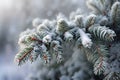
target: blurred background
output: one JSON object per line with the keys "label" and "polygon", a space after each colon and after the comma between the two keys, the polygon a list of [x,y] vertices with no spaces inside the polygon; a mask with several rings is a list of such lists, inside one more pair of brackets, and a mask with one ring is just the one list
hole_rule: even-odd
{"label": "blurred background", "polygon": [[20,33],[28,28],[32,29],[32,21],[33,19],[38,17],[41,19],[47,19],[45,18],[52,20],[50,19],[55,19],[58,14],[58,13],[62,13],[66,16],[69,17],[69,14],[74,11],[75,11],[79,8],[85,13],[89,11],[87,7],[86,6],[85,0],[0,0],[0,80],[24,80],[27,75],[28,75],[31,70],[31,67],[29,66],[34,65],[29,63],[19,67],[18,66],[14,64],[14,57],[17,52],[19,47],[17,43],[19,36]]}

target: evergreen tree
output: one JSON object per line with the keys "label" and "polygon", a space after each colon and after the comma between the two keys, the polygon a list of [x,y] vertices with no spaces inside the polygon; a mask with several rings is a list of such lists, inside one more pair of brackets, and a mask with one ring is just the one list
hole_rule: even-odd
{"label": "evergreen tree", "polygon": [[[99,79],[106,80],[120,80],[120,59],[119,61],[120,55],[119,51],[120,43],[119,44],[120,36],[120,0],[88,0],[87,4],[89,8],[93,10],[89,15],[84,15],[78,10],[75,12],[71,13],[70,17],[69,19],[64,16],[65,15],[59,14],[56,19],[52,20],[41,20],[37,19],[33,20],[33,23],[34,29],[29,30],[25,30],[27,31],[21,33],[20,36],[18,43],[20,45],[20,49],[19,53],[15,56],[15,61],[18,65],[22,65],[24,63],[29,60],[29,61],[33,62],[37,60],[40,60],[38,68],[39,68],[38,74],[34,76],[30,76],[31,80],[95,80],[93,79],[101,80]],[[43,64],[40,64],[42,60]]]}

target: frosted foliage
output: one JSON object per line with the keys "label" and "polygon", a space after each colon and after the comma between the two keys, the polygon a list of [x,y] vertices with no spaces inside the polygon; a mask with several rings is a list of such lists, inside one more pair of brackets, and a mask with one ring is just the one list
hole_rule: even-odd
{"label": "frosted foliage", "polygon": [[[90,68],[89,64],[90,65],[87,61],[86,63],[86,60],[85,60],[83,52],[76,48],[74,50],[74,53],[70,54],[71,52],[69,53],[66,53],[66,55],[63,56],[66,56],[67,60],[66,58],[66,62],[65,60],[64,63],[60,64],[62,65],[57,66],[53,64],[51,66],[47,66],[42,64],[37,65],[37,68],[38,69],[40,70],[36,73],[37,75],[37,77],[35,77],[39,80],[72,80],[70,79],[74,80],[78,80],[80,79],[85,80],[89,80],[93,78],[91,77],[93,74],[92,70],[88,68]],[[67,59],[67,55],[68,54],[70,55]],[[29,76],[27,77],[31,80],[33,80],[29,78]],[[36,63],[38,64],[40,62]],[[66,51],[68,52],[70,51]]]}
{"label": "frosted foliage", "polygon": [[[15,56],[15,61],[20,65],[24,64],[27,61],[34,62],[33,60],[41,61],[40,63],[37,63],[37,70],[39,70],[36,74],[38,79],[43,80],[65,80],[63,79],[78,80],[103,79],[106,80],[120,80],[120,76],[119,75],[120,71],[119,66],[119,57],[120,57],[118,53],[119,51],[114,54],[116,52],[112,52],[112,48],[114,50],[113,46],[110,45],[114,45],[116,41],[117,42],[119,43],[120,37],[119,31],[120,32],[118,21],[119,23],[119,14],[120,8],[119,10],[120,3],[119,1],[99,0],[88,0],[88,4],[92,6],[93,12],[88,15],[82,13],[79,9],[71,14],[69,18],[62,14],[59,14],[56,19],[50,20],[44,19],[38,26],[31,30],[26,30],[28,31],[21,33],[25,36],[20,36],[19,43],[20,48],[20,52]],[[37,54],[33,56],[33,52],[37,52]],[[43,62],[43,64],[39,64],[42,62]],[[21,47],[24,45],[24,48]],[[35,47],[38,46],[39,44],[39,47]],[[37,49],[40,48],[39,50]]]}
{"label": "frosted foliage", "polygon": [[[113,79],[114,80],[119,80],[120,78],[120,49],[117,47],[120,47],[120,43],[115,43],[115,44],[111,46],[109,58],[107,61],[108,63],[106,67],[108,67],[105,69],[107,69],[105,73],[107,74],[107,78],[109,78],[111,80]],[[114,77],[115,74],[116,77]],[[114,78],[115,78],[116,79],[114,79]]]}
{"label": "frosted foliage", "polygon": [[61,78],[60,76],[60,80],[70,80],[70,78],[66,76],[62,76]]}
{"label": "frosted foliage", "polygon": [[32,23],[33,27],[35,27],[39,26],[42,22],[39,18],[35,18]]}
{"label": "frosted foliage", "polygon": [[90,38],[84,33],[84,30],[83,32],[80,28],[78,31],[80,34],[82,43],[84,47],[86,47],[91,48],[92,44],[92,42]]}

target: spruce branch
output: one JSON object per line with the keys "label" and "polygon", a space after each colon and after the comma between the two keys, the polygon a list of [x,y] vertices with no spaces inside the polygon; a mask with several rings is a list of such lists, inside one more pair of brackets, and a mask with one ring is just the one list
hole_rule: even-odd
{"label": "spruce branch", "polygon": [[33,49],[33,48],[34,47],[30,46],[28,47],[27,47],[22,50],[18,53],[17,54],[15,57],[15,62],[19,65],[23,64],[24,63],[30,58],[32,57],[30,55]]}
{"label": "spruce branch", "polygon": [[120,73],[113,72],[109,73],[109,74],[105,76],[104,80],[120,80]]}
{"label": "spruce branch", "polygon": [[59,19],[57,22],[56,32],[61,35],[62,34],[63,34],[69,29],[70,29],[68,24],[67,21],[66,21],[63,19]]}
{"label": "spruce branch", "polygon": [[71,42],[72,41],[74,36],[68,31],[66,33],[65,31],[64,37],[67,42]]}
{"label": "spruce branch", "polygon": [[112,30],[104,26],[94,25],[92,26],[88,29],[90,33],[91,33],[95,36],[100,38],[100,39],[108,41],[113,41],[115,36],[116,36],[115,32]]}
{"label": "spruce branch", "polygon": [[[15,62],[16,60],[19,66],[28,60],[32,62],[36,61],[39,56],[43,62],[48,64],[49,63],[50,63],[50,65],[52,60],[56,60],[54,61],[58,63],[64,62],[62,63],[66,65],[64,60],[68,60],[64,57],[66,50],[66,45],[70,47],[71,47],[72,44],[72,49],[77,47],[77,50],[79,47],[80,52],[76,52],[79,54],[80,53],[84,53],[85,57],[88,61],[89,62],[91,62],[93,71],[95,75],[103,75],[104,79],[107,80],[119,80],[120,78],[119,73],[120,71],[115,72],[114,70],[110,68],[112,70],[108,71],[108,61],[107,63],[109,51],[110,49],[109,44],[113,44],[114,42],[114,37],[118,38],[119,33],[117,31],[120,25],[119,23],[120,19],[120,4],[119,0],[89,0],[89,4],[91,5],[93,10],[96,13],[87,15],[82,15],[81,11],[79,10],[78,10],[70,15],[70,20],[65,17],[65,16],[61,14],[54,20],[43,20],[35,19],[33,22],[34,29],[28,30],[20,34],[20,37],[18,43],[20,46],[20,51],[15,57]],[[71,74],[73,78],[76,79],[76,76],[73,75],[73,73],[69,74],[71,77]],[[58,68],[58,64],[53,64],[54,62],[52,64]],[[71,69],[68,69],[68,72],[70,72]],[[111,66],[114,67],[116,70],[116,66]],[[117,26],[118,27],[113,27],[113,26]],[[78,63],[79,65],[79,61],[78,59]],[[81,71],[79,74],[82,73]],[[112,41],[113,43],[110,42]],[[72,59],[74,58],[69,58]]]}
{"label": "spruce branch", "polygon": [[82,45],[86,48],[91,48],[92,44],[92,42],[90,38],[88,36],[82,29],[78,29],[78,33],[80,34],[80,37]]}
{"label": "spruce branch", "polygon": [[99,8],[93,0],[88,0],[87,3],[88,9],[89,7],[92,11],[93,9],[93,12],[97,14],[100,13],[102,14],[101,10]]}
{"label": "spruce branch", "polygon": [[96,75],[100,75],[100,74],[104,73],[106,66],[107,62],[106,64],[106,57],[108,54],[109,53],[107,47],[104,45],[99,45],[101,44],[97,45],[99,44],[93,44],[92,49],[88,49],[86,52],[85,50],[86,56],[88,60],[89,61],[94,64],[94,72]]}
{"label": "spruce branch", "polygon": [[95,24],[96,19],[96,15],[93,14],[89,15],[86,19],[85,24],[84,24],[87,29],[93,25],[94,24]]}
{"label": "spruce branch", "polygon": [[108,52],[104,45],[101,45],[99,48],[97,45],[97,52],[99,57],[97,61],[95,62],[94,67],[94,73],[99,75],[103,73],[105,69],[106,65],[106,61],[105,60],[106,58],[105,57],[107,56],[103,56],[108,54]]}
{"label": "spruce branch", "polygon": [[109,12],[110,6],[111,8],[110,1],[108,0],[88,0],[87,2],[88,8],[92,9],[95,14],[108,15],[107,12],[108,10]]}
{"label": "spruce branch", "polygon": [[113,25],[112,27],[116,27],[116,26],[120,25],[119,23],[120,19],[120,15],[119,17],[120,13],[120,2],[115,2],[112,7],[110,13],[110,18]]}
{"label": "spruce branch", "polygon": [[76,15],[75,18],[74,22],[75,22],[78,27],[83,28],[84,28],[84,22],[83,15]]}

